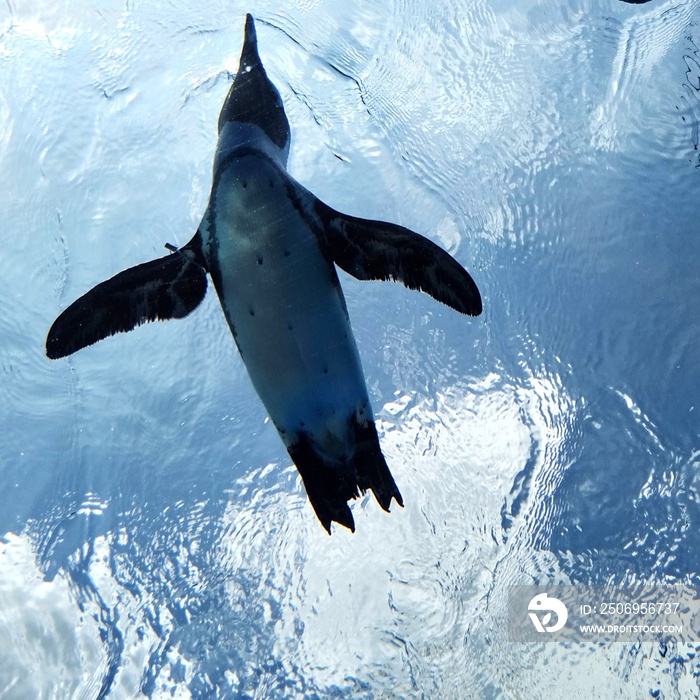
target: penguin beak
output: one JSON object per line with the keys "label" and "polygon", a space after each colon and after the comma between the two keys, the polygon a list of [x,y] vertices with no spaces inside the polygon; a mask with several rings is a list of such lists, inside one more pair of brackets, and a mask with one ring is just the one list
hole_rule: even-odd
{"label": "penguin beak", "polygon": [[244,35],[244,42],[241,59],[241,64],[251,65],[259,62],[259,59],[257,47],[257,38],[254,19],[251,14],[247,14],[246,19]]}

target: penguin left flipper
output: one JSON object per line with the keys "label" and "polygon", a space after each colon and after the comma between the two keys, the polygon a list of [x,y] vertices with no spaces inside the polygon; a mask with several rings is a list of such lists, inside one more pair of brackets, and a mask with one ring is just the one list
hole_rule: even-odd
{"label": "penguin left flipper", "polygon": [[98,285],[77,300],[61,313],[49,331],[46,342],[46,354],[51,359],[64,357],[114,334],[131,330],[137,326],[150,321],[184,317],[194,310],[205,297],[207,286],[206,270],[183,249],[177,253],[133,267]]}
{"label": "penguin left flipper", "polygon": [[482,311],[482,301],[478,287],[468,272],[449,254],[427,238],[399,225],[354,217],[339,212],[315,198],[314,209],[323,224],[327,244],[334,262],[346,272],[360,280],[398,280],[408,288],[423,291],[439,301],[462,313],[477,317]]}

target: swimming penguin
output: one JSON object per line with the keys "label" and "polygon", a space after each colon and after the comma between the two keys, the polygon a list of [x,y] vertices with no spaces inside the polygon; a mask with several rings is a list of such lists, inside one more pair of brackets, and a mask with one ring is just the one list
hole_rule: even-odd
{"label": "swimming penguin", "polygon": [[48,358],[65,357],[106,337],[150,321],[187,317],[204,299],[209,273],[240,353],[255,388],[301,476],[315,513],[329,534],[334,521],[354,531],[354,520],[347,502],[370,488],[382,508],[388,512],[392,499],[403,506],[402,498],[381,452],[361,365],[335,265],[361,280],[398,280],[409,288],[421,290],[463,314],[478,315],[483,310],[478,288],[468,273],[449,254],[424,237],[394,224],[361,219],[337,212],[295,181],[286,170],[291,133],[280,95],[267,76],[258,54],[254,19],[247,14],[240,66],[220,113],[210,198],[198,230],[188,244],[159,259],[133,267],[96,286],[68,307],[53,323],[45,343]]}

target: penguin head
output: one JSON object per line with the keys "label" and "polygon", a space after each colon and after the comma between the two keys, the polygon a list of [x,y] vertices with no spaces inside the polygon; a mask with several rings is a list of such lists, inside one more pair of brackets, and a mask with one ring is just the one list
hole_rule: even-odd
{"label": "penguin head", "polygon": [[247,13],[244,40],[238,71],[220,113],[218,128],[219,134],[227,122],[236,122],[252,124],[260,128],[280,151],[288,152],[290,140],[290,128],[279,92],[268,78],[258,53],[255,25],[253,17]]}

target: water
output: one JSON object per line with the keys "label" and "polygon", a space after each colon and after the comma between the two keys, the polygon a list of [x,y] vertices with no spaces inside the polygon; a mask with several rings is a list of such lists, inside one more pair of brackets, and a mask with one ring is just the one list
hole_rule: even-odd
{"label": "water", "polygon": [[426,297],[389,283],[361,283],[341,274],[385,454],[407,505],[386,515],[370,497],[355,503],[356,535],[338,530],[329,538],[317,522],[286,453],[249,383],[214,295],[184,321],[149,325],[53,363],[43,356],[45,333],[59,311],[94,284],[191,238],[207,199],[218,111],[238,61],[246,4],[64,3],[61,8],[8,0],[0,10],[0,209],[3,213],[0,265],[0,426],[0,697],[379,698],[698,697],[697,648],[653,642],[607,646],[513,645],[507,639],[505,598],[509,584],[552,581],[681,581],[700,586],[699,493],[700,279],[696,205],[700,174],[700,3],[692,0],[631,4],[597,1],[534,2],[324,2],[257,3],[261,57],[282,94],[293,131],[291,173],[330,205],[353,214],[396,221],[439,241],[471,271],[484,294],[485,315],[470,321]]}

